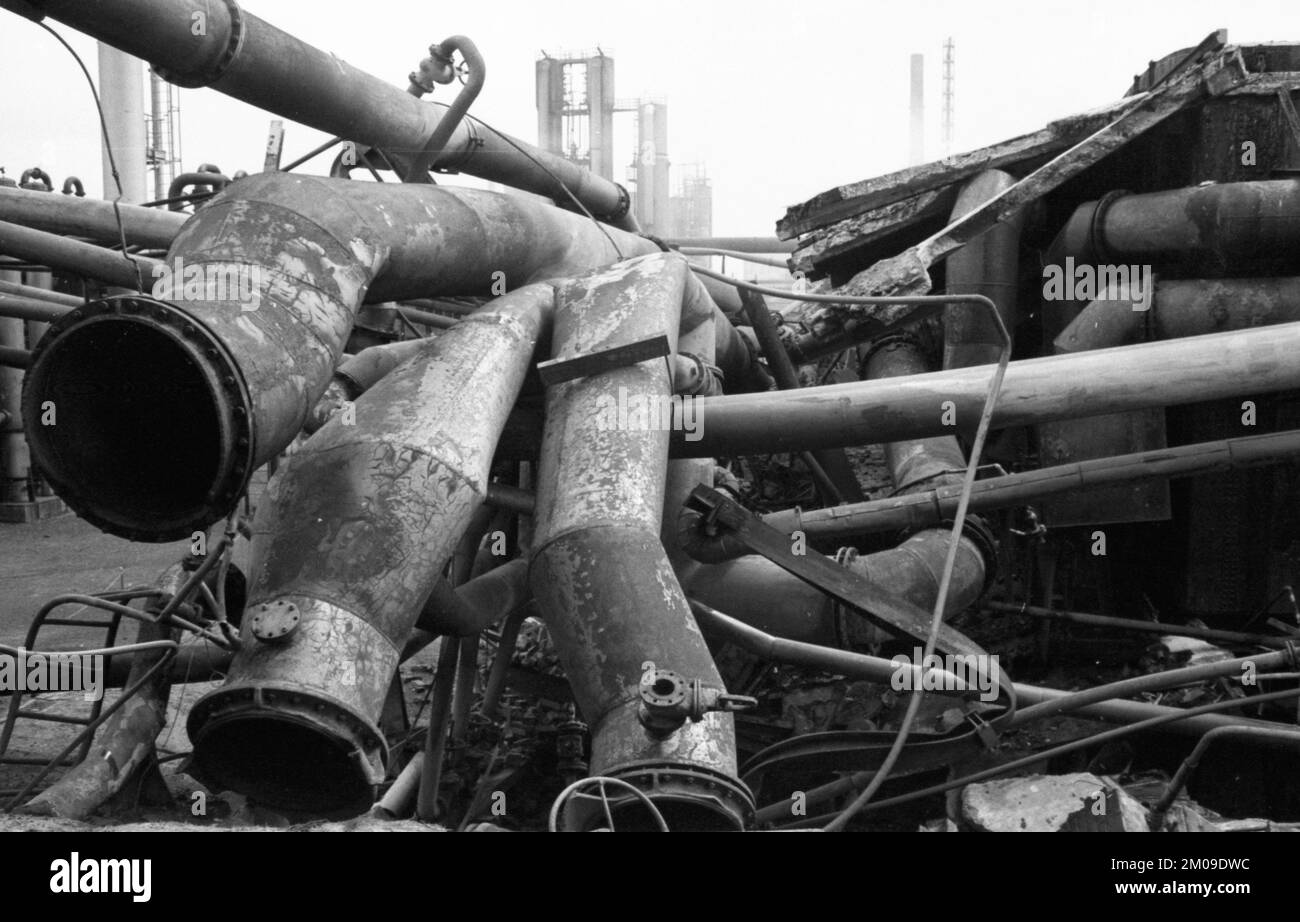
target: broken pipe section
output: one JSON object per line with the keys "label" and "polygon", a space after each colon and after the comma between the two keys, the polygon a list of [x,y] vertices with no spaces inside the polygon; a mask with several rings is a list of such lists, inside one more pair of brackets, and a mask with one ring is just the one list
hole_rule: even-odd
{"label": "broken pipe section", "polygon": [[357,399],[354,418],[339,414],[311,437],[272,481],[255,520],[248,604],[242,620],[242,645],[224,686],[197,702],[188,720],[195,774],[212,787],[233,790],[269,807],[320,814],[359,812],[373,801],[373,786],[382,780],[387,753],[377,722],[402,647],[436,581],[487,490],[493,453],[538,342],[548,328],[555,292],[549,285],[530,285],[495,300],[435,340]]}
{"label": "broken pipe section", "polygon": [[[723,684],[660,541],[669,434],[652,408],[673,394],[668,362],[655,358],[563,381],[548,388],[546,422],[539,473],[535,547],[531,558],[531,583],[583,715],[592,728],[591,774],[618,777],[643,789],[674,828],[741,829],[752,812],[752,795],[738,780],[733,716],[712,711],[664,736],[652,734],[638,718],[643,677],[662,669],[719,689]],[[656,253],[571,282],[559,290],[552,355],[562,362],[665,335],[675,351],[679,334],[703,319],[682,307],[689,269],[680,256]],[[610,796],[619,829],[650,819],[633,798]],[[647,408],[648,414],[616,413],[622,406]]]}

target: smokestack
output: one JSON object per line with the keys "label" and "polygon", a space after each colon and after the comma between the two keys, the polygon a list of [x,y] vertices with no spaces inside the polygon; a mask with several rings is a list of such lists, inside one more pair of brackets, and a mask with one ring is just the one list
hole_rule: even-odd
{"label": "smokestack", "polygon": [[924,54],[912,54],[910,60],[910,140],[909,165],[916,165],[924,162]]}
{"label": "smokestack", "polygon": [[[143,99],[143,61],[101,42],[98,47],[99,90],[106,123],[106,131],[121,182],[122,202],[141,203],[147,200],[145,173],[145,121]],[[116,199],[117,191],[107,147],[103,151],[103,192],[105,199]]]}

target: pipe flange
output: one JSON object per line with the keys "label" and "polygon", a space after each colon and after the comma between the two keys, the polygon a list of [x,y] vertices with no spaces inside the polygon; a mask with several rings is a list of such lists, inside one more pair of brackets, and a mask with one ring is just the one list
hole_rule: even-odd
{"label": "pipe flange", "polygon": [[1104,224],[1105,218],[1111,206],[1119,199],[1132,194],[1126,190],[1112,190],[1104,195],[1097,201],[1090,217],[1089,226],[1089,241],[1095,261],[1101,263],[1111,263],[1115,261],[1105,239]]}
{"label": "pipe flange", "polygon": [[[377,752],[385,765],[388,758],[387,742],[378,727],[353,712],[351,708],[336,699],[311,689],[288,688],[269,684],[225,686],[208,694],[196,702],[187,721],[187,731],[193,739],[201,735],[209,724],[256,713],[287,720],[295,719],[321,729],[345,729],[355,737],[353,741],[361,750]],[[279,704],[291,710],[277,710]]]}
{"label": "pipe flange", "polygon": [[[999,567],[999,547],[992,529],[978,515],[967,515],[963,524],[962,535],[974,543],[985,561],[985,579],[979,595],[984,596],[997,580]],[[940,525],[951,531],[954,520],[948,519]]]}
{"label": "pipe flange", "polygon": [[[373,799],[376,786],[382,782],[389,756],[387,745],[377,727],[362,719],[341,702],[312,689],[262,684],[224,687],[198,700],[187,721],[187,729],[195,748],[186,772],[214,790],[235,790],[273,808],[326,816],[353,816]],[[233,765],[246,759],[248,746],[256,746],[268,731],[281,728],[304,732],[321,741],[315,755],[323,760],[313,767],[319,777],[300,780],[281,777],[250,787],[248,775]]]}
{"label": "pipe flange", "polygon": [[620,220],[629,213],[631,206],[631,202],[630,193],[622,184],[614,183],[619,195],[619,202],[616,208],[610,213],[603,217],[607,224]]}
{"label": "pipe flange", "polygon": [[43,361],[52,350],[63,345],[70,334],[115,316],[137,322],[167,336],[200,371],[220,410],[219,425],[234,450],[226,453],[225,467],[214,475],[214,485],[199,507],[180,519],[155,528],[137,527],[99,512],[89,496],[83,497],[81,485],[64,476],[57,461],[59,452],[42,437],[42,428],[29,426],[28,438],[33,464],[73,512],[104,531],[133,541],[162,542],[186,538],[226,515],[242,495],[252,475],[254,453],[250,395],[237,361],[222,341],[197,318],[170,303],[142,295],[120,295],[85,303],[51,322],[46,333],[35,346],[24,381],[22,400],[24,419],[41,419],[41,402],[50,394],[51,376]]}
{"label": "pipe flange", "polygon": [[156,74],[170,83],[183,88],[197,88],[209,86],[218,81],[225,73],[242,49],[246,37],[245,21],[241,9],[235,0],[222,0],[226,5],[231,23],[228,41],[220,56],[208,71],[197,75],[183,75],[166,70],[155,65],[153,69]]}
{"label": "pipe flange", "polygon": [[297,606],[285,600],[278,600],[274,602],[260,604],[253,609],[254,613],[250,625],[253,636],[264,643],[277,644],[287,641],[299,627],[301,620],[301,614]]}
{"label": "pipe flange", "polygon": [[921,350],[925,348],[920,338],[915,333],[906,330],[893,332],[860,345],[859,352],[858,369],[864,369],[877,352],[896,348],[909,347]]}

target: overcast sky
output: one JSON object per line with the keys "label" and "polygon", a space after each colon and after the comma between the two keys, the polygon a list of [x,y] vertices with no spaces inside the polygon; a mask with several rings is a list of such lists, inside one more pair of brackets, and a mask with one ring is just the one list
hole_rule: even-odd
{"label": "overcast sky", "polygon": [[[615,58],[617,97],[664,96],[669,106],[669,154],[674,164],[705,163],[714,183],[714,233],[768,235],[786,207],[830,187],[906,166],[908,147],[908,60],[911,53],[926,54],[927,156],[938,158],[942,45],[949,36],[956,42],[956,151],[981,146],[1116,99],[1149,60],[1194,43],[1216,28],[1227,28],[1232,42],[1300,40],[1300,5],[1295,0],[1038,2],[917,0],[884,3],[843,0],[657,0],[651,3],[490,0],[453,4],[392,0],[342,4],[329,0],[246,0],[246,10],[404,88],[407,76],[432,42],[460,32],[473,38],[488,62],[487,83],[472,112],[502,130],[536,142],[534,63],[540,52],[599,47]],[[71,57],[35,24],[0,10],[0,70],[7,76],[0,100],[0,163],[12,176],[39,164],[58,181],[79,174],[91,195],[101,192],[98,129],[89,92]],[[228,172],[259,169],[270,115],[207,90],[186,90],[181,92],[184,167],[212,161]],[[290,124],[285,142],[285,162],[325,139],[317,132]],[[52,22],[72,42],[95,74],[94,42]],[[615,151],[620,165],[633,159],[630,143]],[[453,88],[441,86],[435,98],[448,103]]]}

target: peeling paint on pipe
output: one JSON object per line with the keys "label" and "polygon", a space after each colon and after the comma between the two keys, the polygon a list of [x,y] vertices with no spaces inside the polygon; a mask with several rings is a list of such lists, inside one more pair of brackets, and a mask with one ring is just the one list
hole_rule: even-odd
{"label": "peeling paint on pipe", "polygon": [[197,702],[188,720],[196,771],[208,783],[287,810],[331,813],[363,810],[371,801],[388,753],[376,724],[402,648],[432,588],[486,492],[496,444],[551,314],[555,293],[549,285],[533,285],[493,301],[380,382],[358,401],[353,426],[337,417],[306,442],[270,483],[253,526],[248,603],[242,621],[242,644],[225,685]]}
{"label": "peeling paint on pipe", "polygon": [[[185,537],[225,516],[241,496],[253,471],[283,450],[298,434],[330,381],[362,301],[446,294],[488,294],[499,283],[507,288],[586,271],[617,260],[614,241],[626,252],[658,252],[653,242],[609,228],[608,234],[589,220],[522,197],[434,186],[360,183],[272,172],[241,179],[191,218],[173,243],[165,263],[185,269],[159,278],[158,297],[95,301],[57,321],[35,352],[25,388],[26,407],[38,408],[50,399],[88,425],[28,427],[34,461],[67,504],[98,527],[131,540],[164,541]],[[224,283],[225,292],[189,286],[190,271]],[[719,337],[739,338],[733,326],[718,323]]]}
{"label": "peeling paint on pipe", "polygon": [[[547,418],[539,473],[535,545],[531,559],[531,584],[584,717],[592,728],[591,773],[617,776],[643,788],[667,816],[693,828],[742,829],[752,809],[752,798],[737,778],[734,724],[730,714],[711,713],[662,739],[652,736],[638,720],[640,686],[645,668],[665,669],[719,688],[722,682],[659,539],[669,438],[659,425],[609,427],[609,401],[667,399],[672,389],[666,362],[653,360],[553,385],[547,392]],[[570,282],[559,294],[552,354],[566,358],[664,333],[676,344],[687,268],[683,258],[657,254]],[[615,809],[637,810],[625,796],[614,801]]]}

